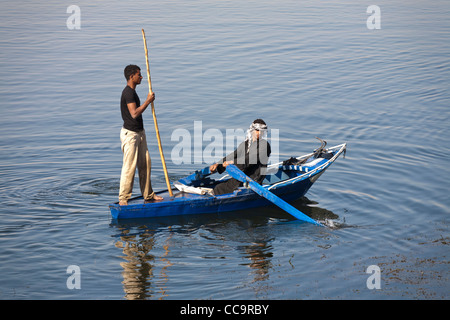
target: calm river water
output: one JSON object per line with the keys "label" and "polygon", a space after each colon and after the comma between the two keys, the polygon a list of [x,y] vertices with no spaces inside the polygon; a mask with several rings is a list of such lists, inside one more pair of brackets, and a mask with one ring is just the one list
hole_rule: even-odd
{"label": "calm river water", "polygon": [[[0,156],[0,299],[449,299],[449,186],[450,44],[450,5],[448,1],[374,1],[380,12],[366,13],[369,3],[355,1],[234,1],[57,1],[2,1],[0,13]],[[170,153],[179,141],[172,139],[173,130],[184,129],[194,135],[194,122],[201,121],[202,130],[246,129],[255,118],[263,118],[271,128],[279,130],[279,146],[273,156],[281,159],[308,153],[318,146],[317,136],[324,138],[330,146],[348,142],[347,157],[338,159],[295,206],[316,219],[331,219],[337,227],[326,229],[295,221],[275,207],[229,213],[116,223],[110,219],[108,204],[117,201],[121,165],[119,97],[125,84],[122,68],[131,63],[140,65],[145,76],[145,57],[140,28],[146,30],[158,122],[170,178],[174,181],[211,163],[175,164]],[[155,190],[166,188],[151,113],[147,110],[143,117],[153,164],[152,179]],[[68,287],[68,266],[78,266],[80,289]],[[148,88],[145,77],[137,91],[143,101]],[[379,267],[379,287],[372,288],[376,282],[370,266]],[[368,29],[367,20],[380,22],[380,29]],[[75,11],[67,10],[71,4],[79,8],[79,30]]]}

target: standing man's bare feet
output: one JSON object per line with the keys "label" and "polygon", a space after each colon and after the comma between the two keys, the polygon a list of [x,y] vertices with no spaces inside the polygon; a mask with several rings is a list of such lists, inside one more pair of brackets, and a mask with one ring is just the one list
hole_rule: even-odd
{"label": "standing man's bare feet", "polygon": [[119,203],[120,206],[124,206],[128,205],[127,201],[126,200],[123,200],[119,201]]}
{"label": "standing man's bare feet", "polygon": [[162,197],[155,195],[151,198],[152,199],[146,200],[145,199],[144,203],[151,203],[155,201],[159,201],[163,200],[163,197]]}

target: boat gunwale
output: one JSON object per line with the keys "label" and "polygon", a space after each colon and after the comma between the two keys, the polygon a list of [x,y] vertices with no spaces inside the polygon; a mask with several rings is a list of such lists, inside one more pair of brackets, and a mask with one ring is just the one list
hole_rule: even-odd
{"label": "boat gunwale", "polygon": [[[333,156],[331,159],[329,159],[320,165],[310,171],[304,173],[304,174],[268,185],[263,185],[263,187],[267,187],[268,190],[276,189],[283,186],[295,183],[298,181],[301,181],[307,178],[310,178],[321,172],[325,170],[338,158],[340,154],[346,150],[346,143],[341,144],[327,149],[329,150],[340,149]],[[297,158],[298,160],[310,157],[315,153],[311,153]],[[274,164],[268,167],[273,167],[282,165],[282,162]]]}

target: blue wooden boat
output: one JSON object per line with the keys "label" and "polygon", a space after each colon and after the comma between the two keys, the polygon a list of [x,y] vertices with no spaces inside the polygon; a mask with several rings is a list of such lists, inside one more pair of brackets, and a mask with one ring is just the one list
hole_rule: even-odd
{"label": "blue wooden boat", "polygon": [[[254,208],[271,205],[272,203],[259,195],[245,185],[231,193],[215,196],[210,194],[211,188],[220,181],[231,178],[226,174],[210,174],[208,166],[202,170],[197,171],[188,176],[173,183],[178,191],[173,190],[173,196],[170,196],[168,190],[155,192],[165,200],[145,203],[142,197],[136,197],[129,200],[127,206],[121,206],[117,203],[108,205],[113,219],[144,218],[194,214],[226,212]],[[295,157],[279,163],[269,165],[262,187],[289,203],[304,196],[313,184],[338,157],[346,151],[346,143],[325,149],[326,142],[322,141],[322,145],[312,153],[299,157]]]}

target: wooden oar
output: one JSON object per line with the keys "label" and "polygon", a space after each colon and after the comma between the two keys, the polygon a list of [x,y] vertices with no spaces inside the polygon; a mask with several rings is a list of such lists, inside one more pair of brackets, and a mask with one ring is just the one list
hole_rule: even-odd
{"label": "wooden oar", "polygon": [[245,174],[233,164],[229,164],[226,168],[226,171],[234,178],[242,182],[248,182],[248,186],[254,191],[261,196],[265,198],[273,203],[294,217],[300,220],[314,224],[320,226],[325,226],[324,225],[311,218],[294,207],[282,199],[278,197],[274,194],[264,188]]}
{"label": "wooden oar", "polygon": [[[170,183],[166,166],[163,152],[161,142],[155,111],[154,104],[154,102],[151,102],[151,105],[154,122],[157,139],[161,158],[164,171],[165,178],[167,186],[170,196],[173,196],[173,194]],[[152,90],[150,73],[148,55],[147,44],[144,29],[142,29],[142,32],[144,44],[146,58],[147,74],[148,79],[149,91],[150,95],[153,91]]]}

